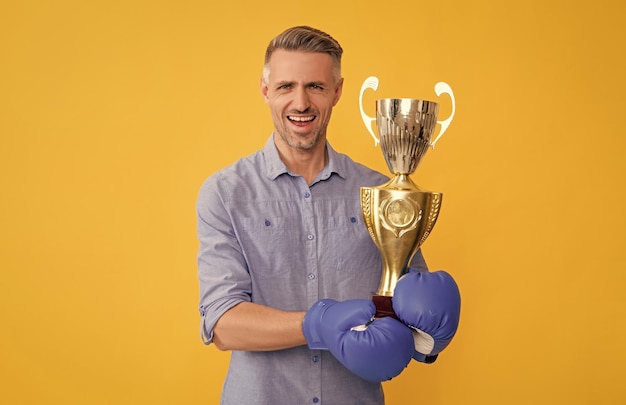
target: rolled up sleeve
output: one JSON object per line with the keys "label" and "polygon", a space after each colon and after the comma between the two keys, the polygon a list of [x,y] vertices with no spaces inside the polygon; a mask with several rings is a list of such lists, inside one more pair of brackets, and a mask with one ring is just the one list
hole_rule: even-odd
{"label": "rolled up sleeve", "polygon": [[232,225],[232,219],[219,184],[219,175],[207,179],[200,190],[197,202],[197,232],[200,244],[197,258],[200,293],[199,310],[201,317],[200,333],[203,343],[207,345],[213,341],[213,329],[216,323],[225,312],[241,302],[249,302],[251,298],[251,282],[245,258]]}

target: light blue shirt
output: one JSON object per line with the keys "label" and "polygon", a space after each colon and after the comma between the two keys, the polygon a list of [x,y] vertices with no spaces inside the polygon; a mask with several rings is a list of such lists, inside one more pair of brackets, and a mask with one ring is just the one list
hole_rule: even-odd
{"label": "light blue shirt", "polygon": [[[214,174],[202,184],[197,203],[199,248],[200,313],[202,317],[201,331],[204,343],[211,344],[215,322],[228,310],[240,302],[252,302],[287,311],[305,311],[319,299],[330,298],[339,301],[356,298],[369,298],[378,287],[382,267],[380,256],[364,225],[360,208],[360,187],[380,185],[388,180],[386,176],[353,161],[347,156],[336,152],[327,144],[328,164],[309,186],[301,175],[291,174],[280,158],[271,136],[263,149]],[[352,374],[327,351],[310,350],[306,345],[285,350],[265,352],[233,351],[222,394],[222,404],[233,405],[249,404],[268,405],[293,404],[384,404],[384,397],[381,384],[368,382]],[[420,252],[413,258],[412,267],[427,269],[422,256]]]}

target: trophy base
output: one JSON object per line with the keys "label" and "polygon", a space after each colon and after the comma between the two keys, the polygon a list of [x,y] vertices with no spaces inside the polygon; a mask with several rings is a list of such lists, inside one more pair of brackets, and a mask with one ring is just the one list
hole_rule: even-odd
{"label": "trophy base", "polygon": [[391,317],[395,319],[399,319],[395,313],[392,306],[392,296],[384,296],[375,294],[372,296],[372,300],[374,303],[376,308],[376,312],[375,317],[378,318],[387,317]]}

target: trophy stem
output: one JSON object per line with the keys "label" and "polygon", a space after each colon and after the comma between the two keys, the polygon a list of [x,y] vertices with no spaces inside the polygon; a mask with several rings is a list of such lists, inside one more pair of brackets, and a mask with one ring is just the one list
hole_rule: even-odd
{"label": "trophy stem", "polygon": [[375,294],[371,297],[376,307],[376,311],[375,318],[390,317],[399,320],[392,306],[392,296],[386,296]]}

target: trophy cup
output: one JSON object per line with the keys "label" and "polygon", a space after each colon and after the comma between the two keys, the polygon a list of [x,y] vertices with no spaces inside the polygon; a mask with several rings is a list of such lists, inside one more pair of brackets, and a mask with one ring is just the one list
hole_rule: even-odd
{"label": "trophy cup", "polygon": [[362,213],[367,230],[380,252],[382,259],[382,274],[379,287],[372,297],[377,309],[376,317],[392,316],[396,317],[392,307],[391,300],[398,279],[408,271],[408,265],[419,248],[427,238],[435,225],[441,207],[442,193],[423,190],[413,182],[409,176],[414,172],[431,145],[431,138],[437,123],[438,104],[431,101],[398,98],[376,100],[376,121],[382,151],[388,167],[394,176],[390,181],[380,186],[370,187],[362,187],[360,191]]}

